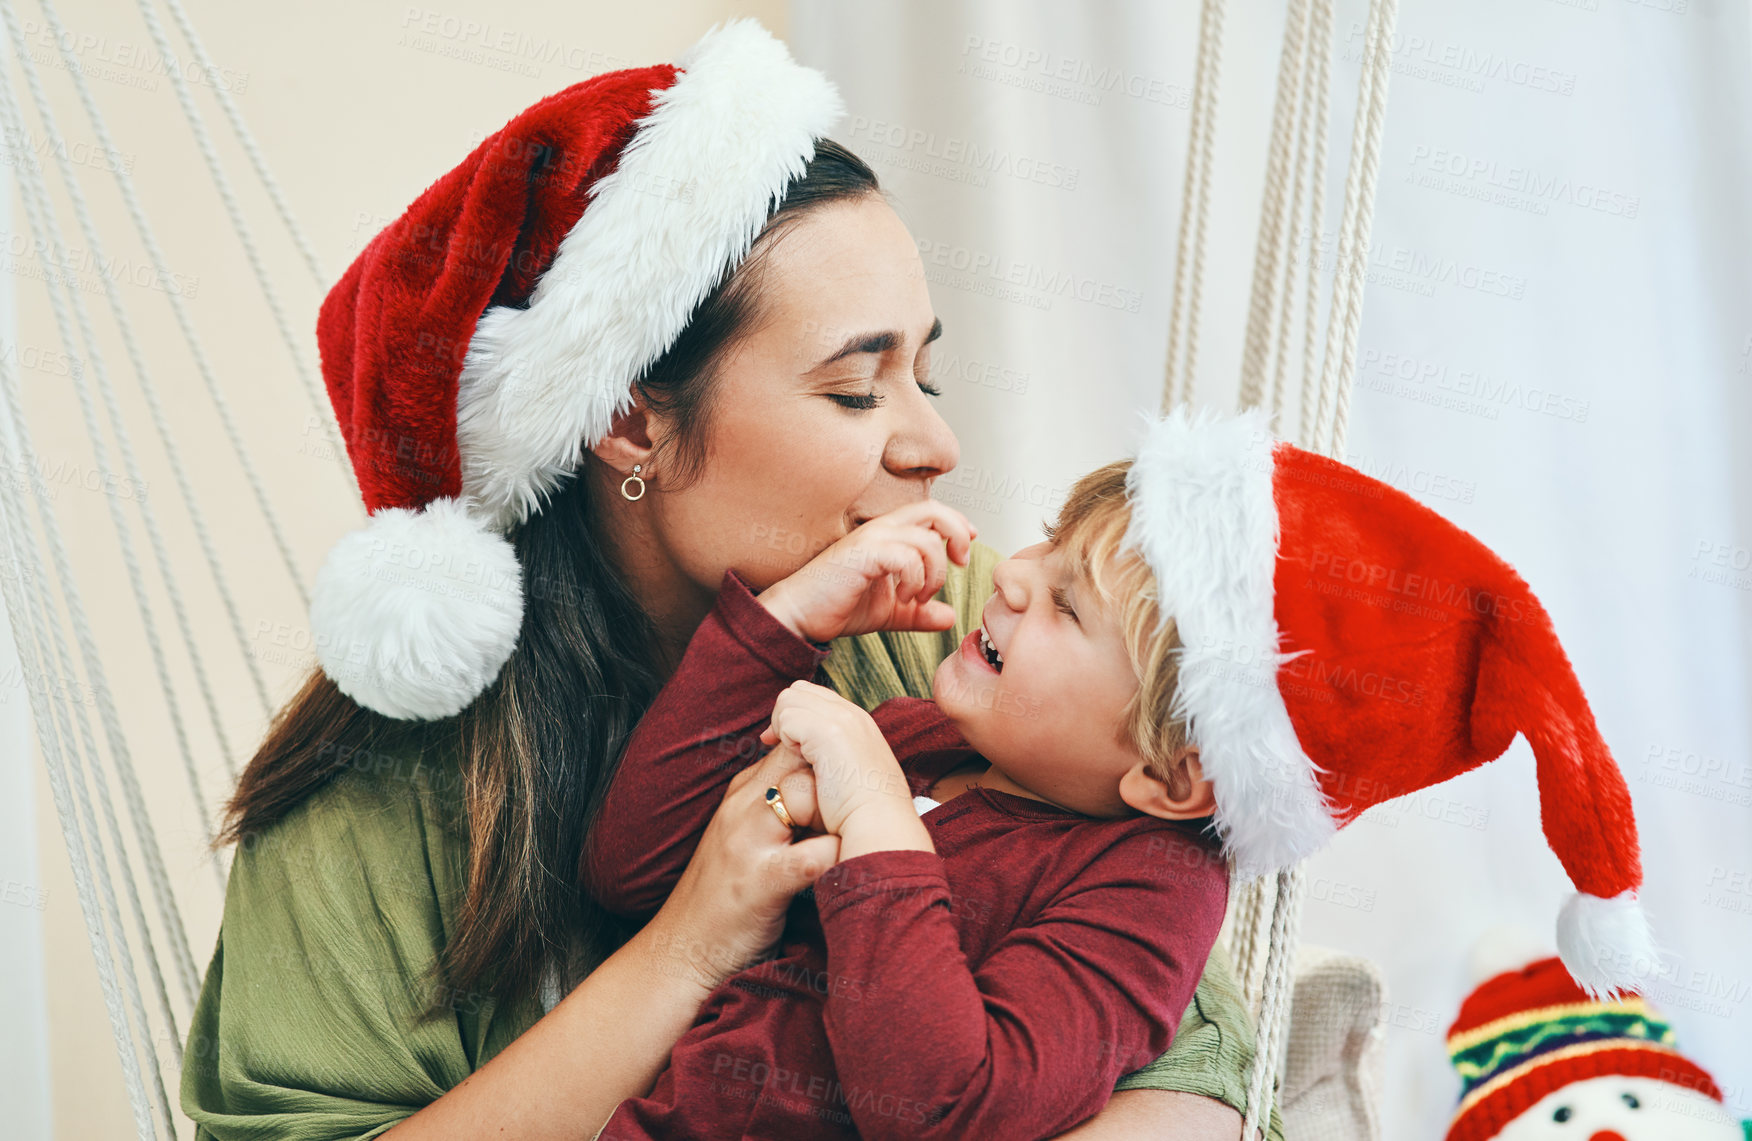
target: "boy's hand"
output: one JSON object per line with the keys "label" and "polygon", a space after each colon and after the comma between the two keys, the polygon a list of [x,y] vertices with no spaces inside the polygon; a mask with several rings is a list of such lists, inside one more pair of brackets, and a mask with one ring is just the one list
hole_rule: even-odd
{"label": "boy's hand", "polygon": [[798,571],[761,592],[758,600],[793,633],[816,643],[877,630],[941,630],[951,628],[956,618],[952,605],[932,598],[947,580],[947,557],[966,566],[977,529],[958,511],[940,502],[928,500],[903,507],[869,520],[820,553]]}
{"label": "boy's hand", "polygon": [[816,825],[843,838],[848,821],[918,820],[906,778],[878,726],[866,711],[827,688],[798,680],[778,696],[769,726],[760,735],[765,744],[794,746],[813,770]]}

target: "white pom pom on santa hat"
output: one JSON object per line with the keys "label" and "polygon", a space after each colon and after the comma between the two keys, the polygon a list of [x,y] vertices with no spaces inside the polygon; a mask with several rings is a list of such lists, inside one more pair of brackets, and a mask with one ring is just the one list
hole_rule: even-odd
{"label": "white pom pom on santa hat", "polygon": [[417,509],[387,508],[377,511],[366,526],[343,537],[331,550],[316,579],[310,614],[315,651],[324,671],[346,695],[363,706],[395,719],[433,720],[456,715],[495,681],[516,644],[524,611],[520,565],[510,542],[472,514],[465,500],[444,497]]}
{"label": "white pom pom on santa hat", "polygon": [[1627,992],[1644,993],[1661,968],[1661,957],[1647,917],[1634,891],[1627,891],[1609,899],[1581,892],[1571,897],[1559,914],[1557,938],[1559,957],[1577,984],[1591,997],[1597,1000]]}

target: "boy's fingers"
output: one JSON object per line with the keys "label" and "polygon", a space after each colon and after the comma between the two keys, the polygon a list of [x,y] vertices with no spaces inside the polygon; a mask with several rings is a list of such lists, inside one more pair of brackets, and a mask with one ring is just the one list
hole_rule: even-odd
{"label": "boy's fingers", "polygon": [[930,538],[919,546],[925,561],[924,581],[919,594],[920,599],[927,599],[935,595],[942,587],[946,580],[948,551],[933,533]]}
{"label": "boy's fingers", "polygon": [[957,616],[953,606],[941,600],[932,599],[921,603],[897,608],[890,622],[883,628],[891,630],[907,630],[940,631],[954,627]]}
{"label": "boy's fingers", "polygon": [[784,774],[807,764],[795,749],[782,744],[757,759],[755,763],[733,775],[726,788],[725,799],[730,798],[747,784],[758,784],[761,789],[777,783]]}
{"label": "boy's fingers", "polygon": [[947,544],[950,558],[958,564],[965,564],[969,558],[972,538],[977,534],[977,529],[961,512],[939,501],[932,500],[928,502],[935,508],[928,515],[931,525],[943,538]]}
{"label": "boy's fingers", "polygon": [[919,544],[904,542],[897,545],[896,557],[902,569],[901,581],[905,590],[897,593],[897,599],[911,600],[917,597],[927,581],[927,570]]}
{"label": "boy's fingers", "polygon": [[958,510],[938,500],[928,499],[897,509],[878,518],[932,529],[941,535],[948,545],[950,558],[959,565],[965,565],[970,557],[971,540],[978,535],[978,528]]}

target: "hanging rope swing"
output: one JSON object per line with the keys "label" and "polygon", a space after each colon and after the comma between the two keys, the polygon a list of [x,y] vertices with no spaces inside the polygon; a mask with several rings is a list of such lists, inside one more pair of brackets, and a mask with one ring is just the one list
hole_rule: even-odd
{"label": "hanging rope swing", "polygon": [[[1370,0],[1358,97],[1320,369],[1315,369],[1320,272],[1318,253],[1323,220],[1334,0],[1289,0],[1274,104],[1238,395],[1240,409],[1268,407],[1273,425],[1281,435],[1292,328],[1297,319],[1294,247],[1299,231],[1309,235],[1299,314],[1303,336],[1298,380],[1300,427],[1294,438],[1303,448],[1338,459],[1343,457],[1354,378],[1366,260],[1373,214],[1397,0]],[[1256,1051],[1243,1134],[1248,1141],[1264,1137],[1278,1085],[1290,1013],[1290,991],[1306,878],[1302,865],[1239,885],[1234,900],[1230,949],[1256,1023]],[[1166,412],[1193,399],[1225,0],[1204,0],[1199,32],[1161,411]]]}
{"label": "hanging rope swing", "polygon": [[[11,472],[27,473],[42,543],[15,481],[0,479],[0,588],[12,624],[26,691],[139,1138],[176,1138],[170,1091],[176,1090],[184,1045],[178,1014],[193,1011],[200,979],[92,627],[24,412],[14,359],[0,359],[0,458]],[[11,52],[0,53],[0,124],[9,140],[35,249],[51,267],[71,264],[68,243],[48,192],[38,150],[53,154],[87,254],[101,265],[109,262],[12,0],[0,0]],[[98,472],[105,486],[146,487],[134,443],[82,292],[68,274],[46,273],[50,301]],[[272,714],[269,690],[245,633],[240,611],[132,323],[110,275],[100,274],[104,294],[263,715]],[[339,434],[306,356],[291,330],[151,0],[140,0],[141,11],[278,326],[338,456]],[[214,808],[198,777],[195,753],[129,523],[117,496],[105,496],[191,796],[210,840]],[[139,515],[228,778],[236,780],[234,755],[182,587],[152,499],[134,495]],[[178,291],[166,290],[166,299],[297,594],[305,591],[279,518],[252,461],[217,376]],[[52,0],[41,0],[43,20],[104,154],[119,154]],[[226,114],[320,287],[327,281],[226,90],[214,86]],[[109,162],[123,200],[159,280],[174,280],[124,163]],[[32,146],[11,67],[18,66],[48,146]],[[178,0],[165,1],[200,67],[213,67]],[[132,829],[132,843],[124,835],[112,795],[112,774]],[[119,473],[97,415],[100,402],[122,466]],[[137,885],[147,883],[155,914],[150,919]],[[173,1068],[167,1080],[159,1047],[167,1046]],[[68,626],[79,651],[79,670],[66,642]],[[104,749],[91,723],[90,706],[96,706]],[[223,892],[225,869],[215,861],[216,884]],[[165,962],[181,1001],[173,1005]],[[139,983],[150,981],[151,1011]],[[74,698],[75,679],[91,702]]]}
{"label": "hanging rope swing", "polygon": [[[171,1111],[184,1049],[181,1028],[195,1005],[201,979],[68,550],[69,545],[30,432],[13,354],[0,354],[0,462],[26,480],[0,479],[0,590],[15,636],[28,698],[138,1136],[146,1141],[178,1135]],[[1379,160],[1396,0],[1371,0],[1323,345],[1318,343],[1321,225],[1324,213],[1334,0],[1288,0],[1241,365],[1239,405],[1266,408],[1279,426],[1294,388],[1301,446],[1335,457],[1343,455],[1361,319],[1363,275]],[[228,781],[236,780],[235,752],[212,677],[232,664],[198,645],[190,596],[177,571],[154,500],[133,496],[139,519],[130,522],[117,495],[105,499],[191,798],[210,840],[215,801],[201,781],[195,725],[185,720],[166,642],[179,640]],[[1163,412],[1194,399],[1226,0],[1202,0],[1162,403]],[[1289,1016],[1289,991],[1305,878],[1299,867],[1237,886],[1230,948],[1258,1028],[1244,1136],[1262,1138],[1273,1105]],[[35,249],[51,265],[65,265],[69,249],[38,153],[52,154],[86,254],[102,265],[109,260],[46,94],[14,0],[0,0],[10,53],[0,53],[0,128],[9,140]],[[68,274],[44,274],[96,469],[107,485],[145,486],[138,450],[83,292]],[[101,289],[247,679],[263,718],[273,715],[273,701],[140,340],[112,279],[103,273]],[[346,454],[310,355],[294,330],[153,1],[138,0],[140,11],[282,342],[335,458]],[[173,318],[297,600],[310,601],[282,524],[181,295],[164,290]],[[227,90],[215,83],[213,94],[319,292],[330,282]],[[103,153],[119,154],[52,0],[40,0],[43,21]],[[139,242],[161,280],[173,276],[125,165],[107,162]],[[179,0],[162,0],[198,68],[215,70]],[[160,583],[148,584],[133,526],[141,527]],[[46,146],[33,145],[20,92],[27,92]],[[1297,244],[1307,234],[1306,271],[1297,275]],[[168,624],[153,601],[156,585],[169,606]],[[216,883],[224,891],[225,865],[213,862]]]}

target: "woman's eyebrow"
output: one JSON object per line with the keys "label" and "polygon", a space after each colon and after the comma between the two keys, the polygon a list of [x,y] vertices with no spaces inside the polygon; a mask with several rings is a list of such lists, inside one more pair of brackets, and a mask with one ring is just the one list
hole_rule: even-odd
{"label": "woman's eyebrow", "polygon": [[[856,333],[849,337],[839,349],[814,367],[821,367],[855,353],[882,353],[892,350],[902,342],[903,334],[893,329],[877,332]],[[942,333],[942,321],[938,317],[921,343],[921,347],[939,338]]]}

